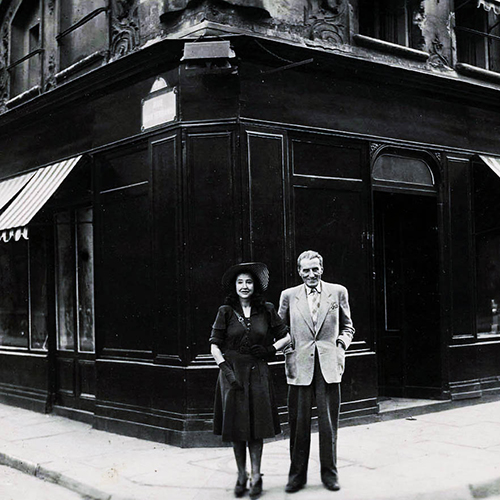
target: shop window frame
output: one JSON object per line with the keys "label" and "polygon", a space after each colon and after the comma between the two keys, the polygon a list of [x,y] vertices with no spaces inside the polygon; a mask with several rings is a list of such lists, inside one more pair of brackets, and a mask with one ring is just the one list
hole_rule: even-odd
{"label": "shop window frame", "polygon": [[[0,242],[0,245],[24,245],[24,249],[20,249],[15,257],[19,259],[25,259],[25,266],[26,272],[25,277],[26,281],[24,284],[26,294],[25,298],[26,302],[26,315],[25,315],[27,335],[26,345],[5,345],[0,343],[0,351],[23,351],[37,353],[46,353],[49,348],[50,325],[49,310],[49,297],[47,294],[48,278],[48,274],[46,274],[43,283],[34,283],[33,276],[42,269],[46,273],[48,273],[48,250],[46,236],[42,228],[34,228],[37,233],[35,236],[32,228],[29,240],[22,239],[17,242]],[[37,304],[42,304],[43,308],[42,312],[45,316],[45,333],[43,341],[36,343],[35,332],[35,326],[40,323],[34,319],[36,314],[41,312],[37,308]],[[35,269],[35,254],[33,246],[37,244],[43,244],[42,253],[45,262],[40,263],[39,270]],[[45,291],[45,295],[37,296],[37,284],[39,289]],[[18,253],[22,250],[22,254]]]}

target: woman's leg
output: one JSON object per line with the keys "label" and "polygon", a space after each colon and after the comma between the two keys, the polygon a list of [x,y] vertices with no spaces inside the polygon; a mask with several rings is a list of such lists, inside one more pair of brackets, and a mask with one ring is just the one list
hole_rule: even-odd
{"label": "woman's leg", "polygon": [[252,483],[256,482],[260,479],[261,475],[261,463],[263,448],[263,439],[256,439],[248,442],[249,451],[250,453],[251,465]]}
{"label": "woman's leg", "polygon": [[246,467],[246,441],[237,441],[233,443],[233,448],[237,466],[238,470],[238,482],[243,485],[246,480],[247,476]]}

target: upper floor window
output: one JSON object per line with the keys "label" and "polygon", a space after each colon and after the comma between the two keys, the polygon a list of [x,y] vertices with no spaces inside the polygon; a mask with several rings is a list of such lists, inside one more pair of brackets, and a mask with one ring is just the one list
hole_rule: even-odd
{"label": "upper floor window", "polygon": [[60,31],[57,37],[60,50],[60,71],[88,57],[108,48],[109,30],[107,12],[108,0],[62,0],[59,8],[60,20]]}
{"label": "upper floor window", "polygon": [[486,10],[478,6],[477,0],[455,0],[455,12],[456,24],[455,29],[457,45],[457,61],[493,71],[500,71],[500,16],[495,13],[494,9]]}
{"label": "upper floor window", "polygon": [[42,30],[40,0],[24,0],[21,4],[12,20],[11,28],[10,51],[10,63],[9,67],[10,77],[10,95],[15,96],[41,84],[42,36]]}
{"label": "upper floor window", "polygon": [[423,45],[422,34],[420,29],[416,22],[420,12],[421,4],[421,0],[360,0],[359,5],[359,32],[364,35],[411,48],[418,49]]}

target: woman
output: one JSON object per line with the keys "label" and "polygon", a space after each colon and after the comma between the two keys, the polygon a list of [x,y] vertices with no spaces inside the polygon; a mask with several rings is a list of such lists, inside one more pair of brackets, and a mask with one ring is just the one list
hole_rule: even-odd
{"label": "woman", "polygon": [[281,432],[267,360],[273,357],[275,353],[289,343],[290,339],[286,326],[279,317],[273,305],[265,301],[262,294],[267,288],[269,279],[268,269],[265,264],[256,262],[239,264],[227,269],[221,281],[227,294],[226,303],[219,308],[210,336],[211,352],[220,369],[215,398],[214,413],[214,434],[222,436],[222,440],[232,442],[238,471],[238,477],[234,491],[236,497],[241,497],[247,489],[246,450],[248,445],[251,463],[251,476],[250,497],[256,498],[262,493],[262,475],[260,470],[264,438],[272,437]]}

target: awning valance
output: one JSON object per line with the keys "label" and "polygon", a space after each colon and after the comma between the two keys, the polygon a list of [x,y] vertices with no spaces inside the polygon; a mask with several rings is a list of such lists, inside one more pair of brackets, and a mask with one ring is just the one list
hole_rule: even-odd
{"label": "awning valance", "polygon": [[[0,182],[0,210],[11,202],[0,216],[0,229],[3,233],[0,238],[7,242],[6,231],[22,228],[28,224],[54,193],[81,159],[83,155],[79,155],[70,159],[59,162],[27,174]],[[27,231],[19,233],[26,237]]]}
{"label": "awning valance", "polygon": [[482,7],[486,10],[488,11],[493,10],[495,14],[500,15],[500,1],[498,0],[478,0],[478,7]]}
{"label": "awning valance", "polygon": [[500,177],[500,158],[483,155],[479,155],[480,157],[483,161],[496,175]]}

